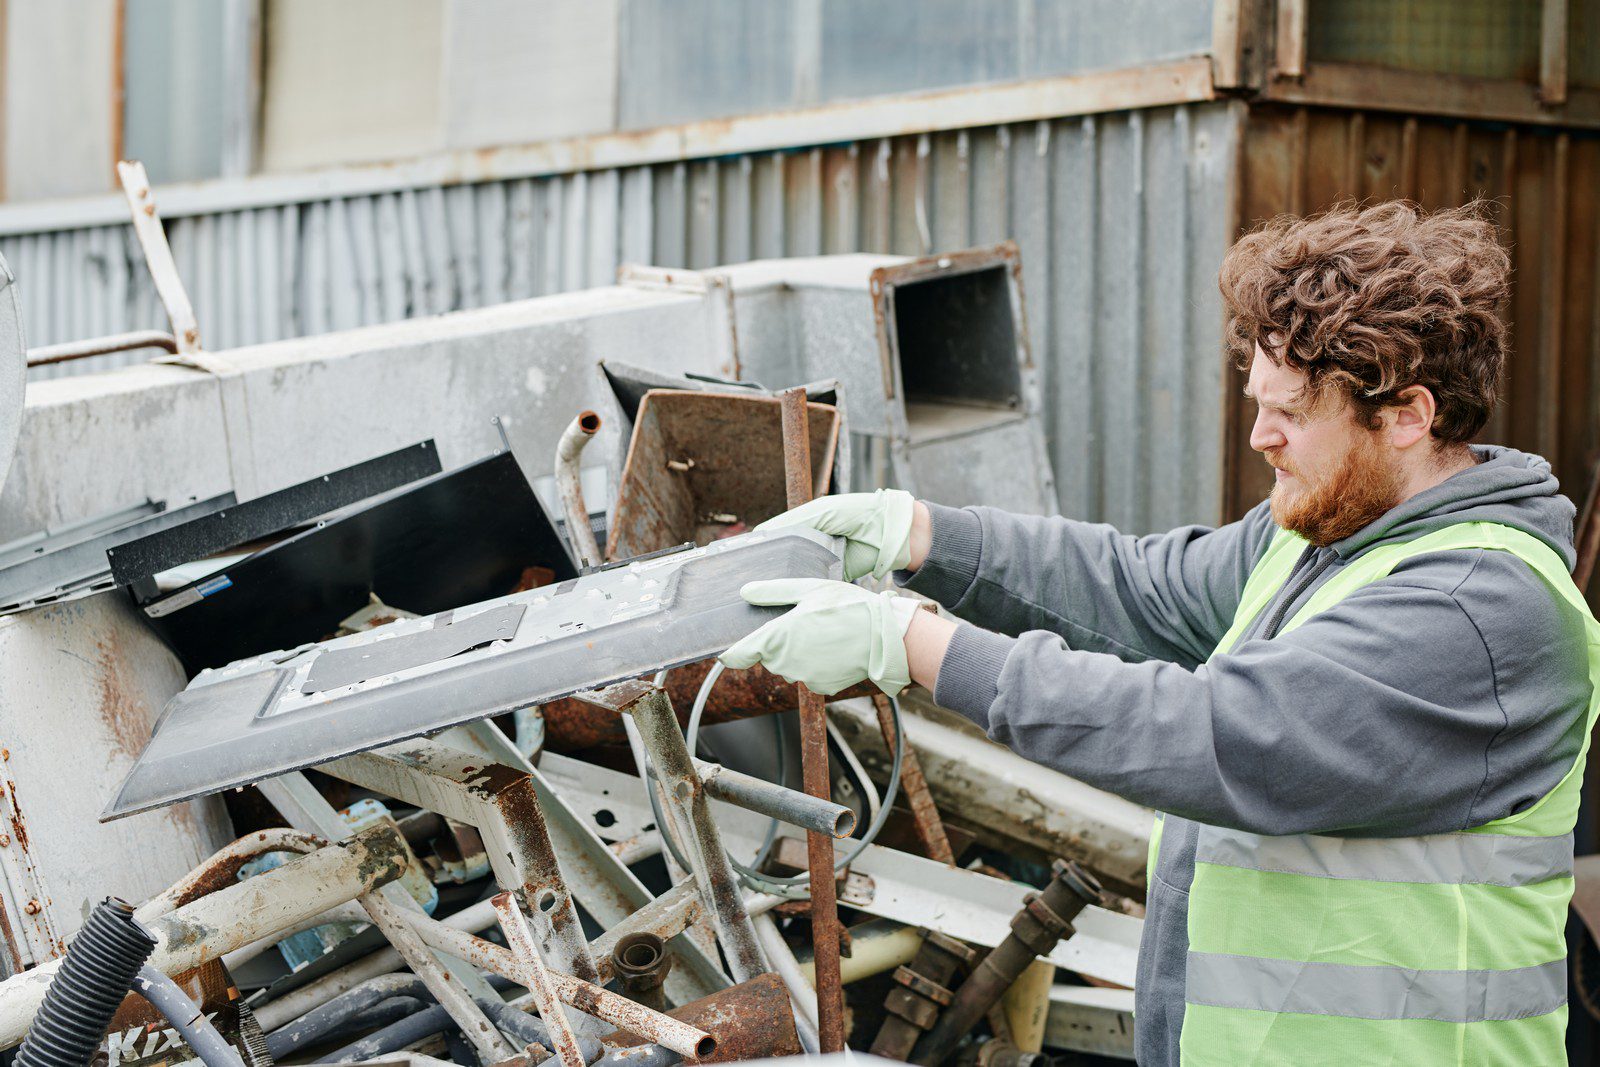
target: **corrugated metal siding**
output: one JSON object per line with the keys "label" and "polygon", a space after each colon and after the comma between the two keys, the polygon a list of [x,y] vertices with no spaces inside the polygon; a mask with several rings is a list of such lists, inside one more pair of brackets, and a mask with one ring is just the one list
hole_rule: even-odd
{"label": "corrugated metal siding", "polygon": [[[1591,191],[1600,187],[1600,134],[1438,120],[1383,113],[1261,107],[1251,110],[1241,177],[1242,221],[1247,225],[1280,212],[1305,214],[1347,198],[1411,198],[1428,207],[1456,206],[1478,196],[1494,199],[1504,238],[1513,255],[1513,295],[1507,313],[1512,329],[1512,356],[1498,412],[1482,437],[1543,455],[1550,460],[1567,493],[1581,504],[1600,451],[1600,207]],[[1228,514],[1239,515],[1268,492],[1268,469],[1247,450],[1251,413],[1230,387],[1232,469]]]}
{"label": "corrugated metal siding", "polygon": [[[210,350],[612,283],[622,261],[700,268],[757,258],[864,251],[919,255],[1015,238],[1022,248],[1034,351],[1041,361],[1047,424],[1062,510],[1140,532],[1219,515],[1222,492],[1220,318],[1213,276],[1231,229],[1228,197],[1243,106],[1217,103],[562,176],[400,192],[171,220],[170,238]],[[127,226],[0,239],[17,276],[32,345],[162,325],[162,315]],[[134,353],[34,370],[36,377],[141,361]]]}

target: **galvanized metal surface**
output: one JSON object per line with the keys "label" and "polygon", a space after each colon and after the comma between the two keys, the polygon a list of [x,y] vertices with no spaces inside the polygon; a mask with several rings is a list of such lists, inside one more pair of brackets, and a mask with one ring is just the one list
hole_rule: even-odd
{"label": "galvanized metal surface", "polygon": [[21,426],[26,372],[26,343],[19,296],[19,287],[6,260],[0,256],[0,487],[5,483]]}
{"label": "galvanized metal surface", "polygon": [[[167,226],[181,275],[188,281],[207,346],[212,350],[609,283],[624,261],[702,268],[755,258],[860,251],[922,255],[1015,237],[1021,248],[1046,429],[1062,512],[1140,531],[1218,518],[1221,482],[1220,311],[1212,276],[1233,231],[1228,206],[1244,106],[1219,102],[854,142],[833,146],[446,187],[437,185],[172,218]],[[160,308],[126,225],[0,237],[0,249],[16,270],[31,335],[40,344],[163,324]],[[114,361],[108,357],[31,372],[37,377]]]}
{"label": "galvanized metal surface", "polygon": [[93,813],[102,798],[95,782],[124,773],[139,752],[162,705],[184,685],[184,673],[169,651],[140,623],[124,595],[108,592],[0,618],[0,699],[7,725],[0,761],[6,777],[4,822],[0,822],[0,867],[5,870],[4,916],[26,963],[46,959],[55,940],[75,934],[88,908],[111,892],[136,901],[161,891],[232,837],[220,798],[195,802],[138,817],[115,829],[97,825]]}

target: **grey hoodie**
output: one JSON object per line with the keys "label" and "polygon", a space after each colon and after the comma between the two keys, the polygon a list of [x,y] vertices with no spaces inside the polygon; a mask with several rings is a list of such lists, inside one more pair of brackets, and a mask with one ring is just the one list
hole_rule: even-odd
{"label": "grey hoodie", "polygon": [[1572,565],[1572,507],[1542,458],[1503,448],[1476,448],[1479,464],[1401,504],[1355,535],[1325,549],[1307,548],[1280,592],[1228,654],[1207,659],[1231,623],[1247,577],[1276,530],[1266,503],[1221,529],[1190,527],[1147,537],[1124,536],[1108,526],[974,508],[933,507],[933,548],[918,573],[896,577],[973,624],[958,627],[940,671],[934,698],[1027,758],[1168,814],[1157,869],[1149,891],[1136,994],[1138,1060],[1149,1067],[1176,1063],[1183,1014],[1188,898],[1199,822],[1271,835],[1308,833],[1384,837],[1454,832],[1510,815],[1552,789],[1577,757],[1590,695],[1583,627],[1524,562],[1504,551],[1459,550],[1418,555],[1281,637],[1277,629],[1316,588],[1369,548],[1467,521],[1495,521],[1535,534]]}

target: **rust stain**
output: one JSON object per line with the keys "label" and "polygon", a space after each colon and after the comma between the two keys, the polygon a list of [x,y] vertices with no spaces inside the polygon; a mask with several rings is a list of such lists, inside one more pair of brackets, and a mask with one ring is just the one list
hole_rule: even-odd
{"label": "rust stain", "polygon": [[150,707],[142,695],[131,691],[123,685],[124,666],[132,658],[123,646],[124,640],[114,629],[100,637],[96,644],[96,665],[98,673],[99,714],[115,750],[130,759],[136,758],[143,749],[150,736]]}
{"label": "rust stain", "polygon": [[[769,973],[667,1012],[670,1017],[709,1033],[716,1041],[716,1048],[706,1057],[685,1057],[686,1064],[729,1062],[739,1060],[801,1055],[801,1049],[786,988],[777,976]],[[632,1047],[646,1043],[646,1038],[619,1030],[602,1038],[604,1044],[618,1048]]]}

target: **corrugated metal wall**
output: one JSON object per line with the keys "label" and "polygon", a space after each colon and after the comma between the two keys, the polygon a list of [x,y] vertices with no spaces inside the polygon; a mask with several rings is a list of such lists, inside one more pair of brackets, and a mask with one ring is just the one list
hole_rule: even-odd
{"label": "corrugated metal wall", "polygon": [[[621,261],[701,268],[749,259],[855,251],[920,254],[1015,238],[1022,247],[1031,331],[1042,367],[1052,455],[1063,512],[1141,531],[1219,516],[1222,496],[1222,378],[1214,271],[1230,235],[1230,192],[1243,105],[1216,103],[652,166],[338,199],[172,220],[168,227],[178,265],[193,297],[206,348],[219,349],[611,283]],[[0,238],[0,249],[19,278],[30,345],[163,325],[162,314],[127,226]],[[35,376],[143,360],[132,354],[34,370]]]}
{"label": "corrugated metal wall", "polygon": [[[1512,357],[1500,405],[1483,438],[1545,455],[1551,461],[1566,493],[1581,504],[1600,452],[1600,244],[1600,207],[1592,191],[1600,187],[1600,134],[1442,120],[1347,110],[1258,107],[1250,112],[1241,185],[1242,219],[1246,224],[1284,211],[1303,215],[1347,198],[1411,198],[1430,208],[1460,204],[1478,196],[1492,199],[1513,263],[1513,295],[1506,313],[1512,327]],[[1267,468],[1249,453],[1247,440],[1252,412],[1238,402],[1238,389],[1230,388],[1233,468],[1228,506],[1231,517],[1263,498],[1269,486]]]}

